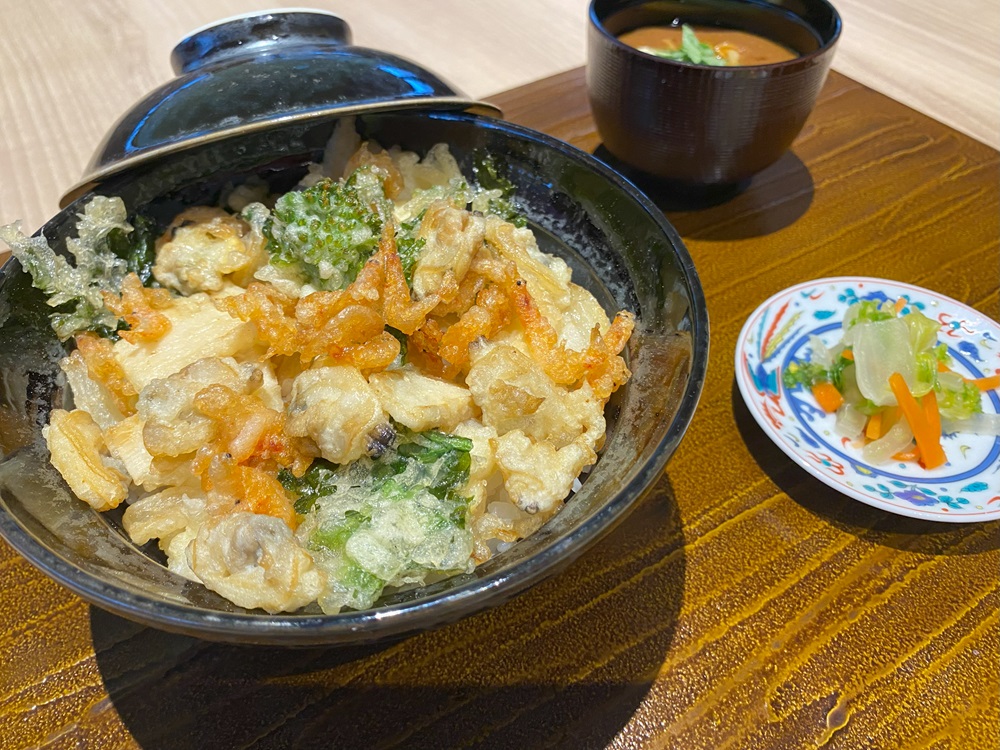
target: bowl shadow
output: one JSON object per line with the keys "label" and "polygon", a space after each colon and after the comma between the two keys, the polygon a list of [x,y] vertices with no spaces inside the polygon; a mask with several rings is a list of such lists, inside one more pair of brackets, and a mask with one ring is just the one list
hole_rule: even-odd
{"label": "bowl shadow", "polygon": [[145,750],[170,750],[195,747],[293,748],[606,747],[630,720],[655,679],[671,644],[682,601],[685,565],[683,532],[669,479],[665,474],[632,513],[613,531],[562,573],[541,583],[501,607],[395,643],[367,646],[289,649],[218,644],[147,628],[94,607],[89,614],[98,667],[110,698],[123,723]]}
{"label": "bowl shadow", "polygon": [[810,208],[814,194],[814,184],[808,168],[792,151],[786,152],[779,160],[750,179],[731,185],[704,187],[677,184],[643,173],[618,160],[602,144],[592,154],[629,179],[657,205],[684,238],[711,241],[734,241],[772,234],[794,223]]}
{"label": "bowl shadow", "polygon": [[811,475],[786,456],[762,430],[745,404],[734,376],[731,391],[731,398],[735,422],[744,443],[758,465],[779,489],[800,505],[845,532],[865,540],[904,551],[932,555],[948,555],[979,554],[1000,549],[1000,521],[981,523],[945,523],[901,516],[866,504],[842,494]]}

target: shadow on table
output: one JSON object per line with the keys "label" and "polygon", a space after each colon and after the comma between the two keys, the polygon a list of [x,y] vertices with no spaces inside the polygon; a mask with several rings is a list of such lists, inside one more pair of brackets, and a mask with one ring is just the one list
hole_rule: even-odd
{"label": "shadow on table", "polygon": [[804,163],[791,151],[786,152],[778,161],[752,178],[736,185],[702,190],[676,185],[642,173],[621,162],[601,145],[595,150],[593,155],[627,177],[660,208],[683,237],[711,241],[730,241],[768,235],[791,225],[805,213],[812,203],[814,188],[812,177]]}
{"label": "shadow on table", "polygon": [[762,430],[747,407],[734,378],[731,393],[734,418],[742,439],[758,465],[778,487],[794,501],[847,533],[900,550],[932,555],[949,554],[979,554],[987,551],[1000,549],[1000,521],[962,524],[930,521],[902,516],[873,507],[842,494],[814,477],[791,460]]}
{"label": "shadow on table", "polygon": [[618,528],[561,574],[538,585],[507,604],[446,627],[384,646],[287,649],[214,644],[147,628],[91,607],[91,627],[98,665],[110,698],[123,722],[144,750],[171,750],[175,748],[292,748],[605,747],[628,723],[654,681],[670,645],[682,601],[685,564],[683,534],[667,476]]}

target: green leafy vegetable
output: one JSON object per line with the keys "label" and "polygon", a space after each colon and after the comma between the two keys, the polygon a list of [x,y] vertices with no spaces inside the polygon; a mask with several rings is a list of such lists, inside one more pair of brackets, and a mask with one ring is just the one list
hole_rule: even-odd
{"label": "green leafy vegetable", "polygon": [[939,411],[943,418],[953,420],[964,420],[982,412],[981,392],[977,386],[956,375],[947,372],[939,378],[935,388]]}
{"label": "green leafy vegetable", "polygon": [[791,389],[801,385],[808,388],[819,382],[830,382],[830,375],[829,370],[821,365],[807,361],[792,361],[782,374],[782,380],[785,387]]}
{"label": "green leafy vegetable", "polygon": [[371,523],[371,517],[356,510],[346,510],[341,523],[332,523],[318,529],[313,535],[311,540],[314,545],[331,550],[343,550],[350,536],[363,526]]}
{"label": "green leafy vegetable", "polygon": [[508,178],[500,174],[500,168],[496,158],[492,153],[481,150],[474,155],[473,173],[479,186],[487,190],[499,190],[505,197],[513,194],[515,186]]}
{"label": "green leafy vegetable", "polygon": [[32,278],[34,285],[48,295],[47,305],[55,310],[50,315],[51,324],[59,339],[64,341],[79,332],[89,330],[117,330],[118,318],[105,307],[101,293],[105,291],[117,292],[125,275],[130,271],[129,262],[118,255],[111,246],[120,247],[134,228],[126,220],[126,209],[121,199],[97,196],[86,204],[77,224],[77,237],[66,239],[66,248],[74,263],[52,250],[44,236],[27,237],[21,230],[19,224],[0,226],[0,235]]}
{"label": "green leafy vegetable", "polygon": [[100,337],[116,341],[120,339],[119,332],[130,330],[130,327],[125,320],[119,319],[114,328],[102,325],[96,326],[90,330],[95,333]]}
{"label": "green leafy vegetable", "polygon": [[127,231],[123,228],[117,227],[108,232],[104,240],[104,246],[113,254],[126,262],[127,270],[136,274],[144,286],[158,286],[153,277],[152,270],[156,260],[156,226],[153,220],[143,215],[136,215],[130,219],[132,231]]}
{"label": "green leafy vegetable", "polygon": [[416,433],[403,430],[398,434],[398,442],[377,459],[365,458],[341,467],[319,460],[299,479],[284,471],[278,476],[285,488],[297,495],[296,510],[306,516],[302,529],[318,563],[328,573],[330,593],[320,602],[325,611],[339,611],[340,607],[370,608],[385,586],[424,581],[429,574],[448,573],[469,569],[472,549],[472,534],[468,526],[469,498],[462,494],[470,475],[472,440],[435,431]]}
{"label": "green leafy vegetable", "polygon": [[849,330],[859,323],[868,322],[876,322],[896,318],[895,312],[889,304],[887,310],[875,300],[862,300],[851,305],[846,312],[843,324],[844,331]]}
{"label": "green leafy vegetable", "polygon": [[727,66],[727,61],[723,58],[718,56],[712,46],[702,42],[698,38],[692,27],[684,23],[681,28],[681,49],[668,49],[643,46],[641,50],[650,54],[680,62],[712,66]]}
{"label": "green leafy vegetable", "polygon": [[792,389],[799,386],[810,388],[818,383],[829,382],[843,393],[845,385],[844,378],[845,368],[852,366],[853,361],[844,355],[842,351],[835,356],[831,365],[827,367],[812,361],[792,361],[782,373],[782,381],[786,388]]}
{"label": "green leafy vegetable", "polygon": [[[971,382],[942,365],[950,361],[947,346],[937,341],[940,324],[913,306],[907,310],[906,301],[861,300],[849,306],[844,315],[842,340],[833,347],[833,363],[828,367],[809,361],[792,361],[782,374],[782,382],[790,390],[828,381],[836,387],[843,399],[842,408],[838,408],[837,428],[847,437],[868,439],[865,449],[868,459],[889,460],[897,451],[893,429],[900,412],[916,441],[921,462],[928,468],[936,467],[943,454],[940,448],[940,424],[942,420],[955,429],[977,430],[976,419],[983,413],[981,381]],[[866,422],[857,416],[879,417],[878,421]],[[883,425],[883,414],[888,414],[888,427]],[[869,451],[869,447],[876,444],[881,447]],[[933,391],[933,399],[924,398]]]}
{"label": "green leafy vegetable", "polygon": [[890,376],[898,372],[911,389],[915,383],[917,366],[914,350],[910,341],[908,326],[901,318],[893,317],[888,319],[856,322],[847,332],[853,339],[852,350],[855,358],[857,382],[862,394],[876,403],[885,406],[896,405],[896,397],[889,383]]}
{"label": "green leafy vegetable", "polygon": [[933,349],[926,349],[915,354],[915,366],[914,382],[910,387],[911,392],[915,397],[919,398],[932,390],[937,382],[938,370],[938,360]]}
{"label": "green leafy vegetable", "polygon": [[937,336],[939,328],[939,323],[922,314],[919,310],[913,309],[901,318],[908,328],[910,335],[910,341],[914,352],[922,352],[926,350],[933,350],[937,343]]}
{"label": "green leafy vegetable", "polygon": [[[519,227],[527,226],[527,220],[517,208],[514,202],[516,187],[504,174],[505,166],[493,153],[480,149],[473,154],[473,180],[472,184],[459,176],[453,177],[447,183],[416,190],[406,204],[404,214],[408,216],[422,215],[432,203],[444,201],[457,208],[466,208],[475,213],[492,214]],[[428,158],[436,158],[429,154]],[[440,156],[435,157],[440,161]]]}
{"label": "green leafy vegetable", "polygon": [[302,477],[296,477],[287,469],[279,470],[278,480],[288,491],[297,496],[294,507],[296,512],[303,515],[310,511],[317,498],[336,493],[337,487],[338,467],[323,459],[316,459]]}
{"label": "green leafy vegetable", "polygon": [[844,388],[844,373],[845,369],[853,364],[853,360],[846,357],[841,353],[835,359],[830,369],[829,374],[830,382],[842,392]]}
{"label": "green leafy vegetable", "polygon": [[390,326],[386,326],[385,331],[392,335],[400,343],[400,351],[396,358],[390,366],[390,369],[403,366],[408,360],[408,337],[400,331]]}
{"label": "green leafy vegetable", "polygon": [[472,202],[484,204],[475,206],[476,210],[493,214],[519,227],[526,227],[526,218],[518,211],[513,202],[516,188],[513,182],[501,173],[503,169],[494,154],[484,151],[478,151],[474,157],[473,174],[482,195],[479,201]]}

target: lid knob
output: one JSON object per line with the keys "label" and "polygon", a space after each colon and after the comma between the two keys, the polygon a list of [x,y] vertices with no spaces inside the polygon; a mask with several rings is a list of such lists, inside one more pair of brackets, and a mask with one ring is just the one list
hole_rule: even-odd
{"label": "lid knob", "polygon": [[347,23],[338,16],[318,10],[257,12],[227,19],[196,30],[176,45],[171,54],[171,63],[175,73],[180,74],[237,57],[258,54],[279,45],[285,50],[291,45],[303,44],[333,46],[351,44],[351,32]]}

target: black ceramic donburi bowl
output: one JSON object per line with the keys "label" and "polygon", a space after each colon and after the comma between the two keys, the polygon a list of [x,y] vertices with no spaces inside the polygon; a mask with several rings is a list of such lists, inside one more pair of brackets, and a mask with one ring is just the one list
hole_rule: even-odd
{"label": "black ceramic donburi bowl", "polygon": [[[316,609],[277,615],[243,610],[202,587],[168,572],[153,550],[134,547],[111,514],[98,514],[73,496],[50,464],[40,431],[49,409],[63,401],[56,362],[63,352],[48,328],[45,309],[16,260],[0,268],[0,410],[31,424],[19,447],[0,458],[0,534],[33,564],[95,605],[151,626],[215,640],[293,645],[368,642],[431,628],[501,602],[562,568],[618,523],[660,474],[687,429],[703,386],[708,355],[708,322],[704,298],[693,263],[676,233],[659,210],[622,177],[583,152],[547,136],[494,119],[464,113],[368,115],[357,118],[358,130],[381,143],[423,152],[436,142],[447,142],[467,174],[475,152],[484,149],[500,157],[501,168],[516,186],[518,207],[527,216],[543,250],[563,256],[574,268],[574,279],[589,288],[609,310],[630,309],[639,321],[626,353],[634,376],[608,403],[609,433],[600,459],[577,492],[542,529],[469,573],[424,587],[385,596],[373,610],[324,615]],[[123,197],[130,212],[140,208],[164,223],[183,205],[213,201],[223,185],[255,173],[282,190],[303,175],[306,161],[318,159],[333,123],[296,123],[265,133],[254,133],[177,154],[107,182],[100,192]],[[80,200],[53,218],[41,231],[56,245],[72,230]]]}
{"label": "black ceramic donburi bowl", "polygon": [[[606,150],[628,166],[683,188],[723,188],[737,185],[776,161],[790,146],[811,113],[830,66],[842,26],[838,13],[826,0],[592,0],[589,13],[587,83],[591,109]],[[675,25],[679,23],[739,29],[764,36],[797,52],[799,56],[789,61],[765,65],[721,67],[687,64],[648,54],[619,41],[619,34],[647,25]]]}

